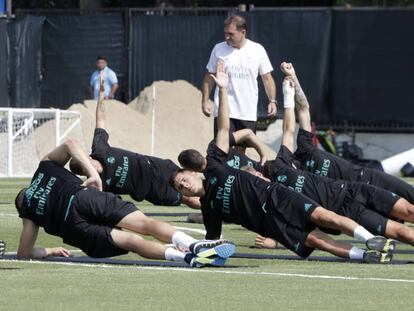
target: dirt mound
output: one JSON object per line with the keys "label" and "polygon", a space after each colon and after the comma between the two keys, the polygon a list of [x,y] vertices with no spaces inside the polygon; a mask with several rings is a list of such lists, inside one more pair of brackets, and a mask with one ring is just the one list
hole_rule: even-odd
{"label": "dirt mound", "polygon": [[[154,89],[155,86],[155,134],[154,155],[161,158],[170,158],[177,163],[177,155],[184,149],[193,148],[204,154],[207,146],[213,135],[213,119],[205,117],[201,112],[201,91],[186,81],[179,80],[174,82],[160,81],[154,82],[151,86],[147,87],[132,101],[127,105],[116,100],[106,101],[106,124],[110,137],[109,143],[113,146],[122,148],[144,154],[150,154],[151,150],[152,109]],[[90,100],[80,104],[74,104],[68,109],[79,111],[82,115],[82,128],[85,142],[89,153],[95,125],[95,117],[96,101]],[[257,159],[257,154],[253,151],[248,151],[249,155]],[[274,157],[274,152],[269,148],[268,157]]]}

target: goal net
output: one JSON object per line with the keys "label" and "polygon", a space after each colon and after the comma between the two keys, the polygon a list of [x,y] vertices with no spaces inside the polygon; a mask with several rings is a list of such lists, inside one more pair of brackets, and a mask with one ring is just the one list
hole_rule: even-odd
{"label": "goal net", "polygon": [[71,138],[77,139],[83,147],[84,142],[81,125],[81,117],[79,112],[73,111],[64,111],[57,109],[30,109],[0,108],[0,177],[28,177],[32,176],[36,169],[41,158],[65,140]]}

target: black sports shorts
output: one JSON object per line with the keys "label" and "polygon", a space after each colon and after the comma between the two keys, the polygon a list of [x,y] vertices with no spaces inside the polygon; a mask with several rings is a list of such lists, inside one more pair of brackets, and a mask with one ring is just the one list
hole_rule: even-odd
{"label": "black sports shorts", "polygon": [[305,244],[308,234],[315,229],[315,225],[310,220],[310,216],[314,209],[320,205],[303,195],[278,184],[273,191],[265,207],[266,213],[263,223],[264,234],[269,237],[274,238],[286,247],[302,257],[307,257],[312,253],[314,249],[305,246]]}
{"label": "black sports shorts", "polygon": [[[230,134],[239,130],[244,129],[251,129],[255,134],[256,132],[256,121],[251,121],[235,119],[230,118],[230,130],[229,134]],[[218,131],[217,118],[214,118],[214,137],[216,137]]]}
{"label": "black sports shorts", "polygon": [[337,213],[352,219],[372,233],[378,235],[384,235],[387,222],[388,222],[391,210],[400,197],[389,191],[370,185],[359,183],[352,183],[348,185],[348,191],[345,196],[344,203]]}
{"label": "black sports shorts", "polygon": [[64,242],[73,246],[78,247],[89,256],[97,258],[110,257],[128,253],[129,252],[116,246],[111,236],[111,232],[119,221],[129,214],[138,210],[132,203],[124,201],[114,194],[106,192],[101,192],[94,188],[85,188],[71,197],[63,223],[62,236]]}

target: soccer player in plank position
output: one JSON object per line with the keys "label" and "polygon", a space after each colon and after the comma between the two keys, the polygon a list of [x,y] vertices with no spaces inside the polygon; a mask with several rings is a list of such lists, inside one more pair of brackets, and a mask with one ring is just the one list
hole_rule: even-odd
{"label": "soccer player in plank position", "polygon": [[[112,193],[99,191],[102,187],[102,182],[96,170],[89,161],[88,157],[73,139],[57,147],[43,158],[32,179],[30,187],[21,190],[16,197],[15,204],[19,215],[23,220],[23,228],[17,254],[18,258],[41,258],[51,256],[70,256],[69,252],[62,247],[50,248],[34,248],[39,227],[43,227],[47,233],[61,237],[65,243],[79,248],[91,257],[110,257],[124,254],[131,251],[143,257],[154,259],[163,259],[188,263],[191,267],[200,267],[206,265],[223,265],[225,261],[235,250],[234,245],[224,240],[210,241],[197,241],[184,233],[176,230],[171,225],[147,217],[135,207],[132,203],[124,201]],[[83,184],[81,179],[63,167],[71,157],[78,161],[88,178]],[[171,243],[187,251],[183,252],[175,248],[166,246],[160,243],[145,240],[135,233],[152,236],[165,243]]]}
{"label": "soccer player in plank position", "polygon": [[[111,192],[115,194],[127,194],[137,201],[146,200],[156,205],[177,206],[183,203],[187,204],[189,207],[199,209],[200,205],[199,199],[183,196],[172,187],[170,186],[169,181],[171,176],[179,167],[170,160],[139,154],[126,150],[109,146],[108,142],[109,136],[105,128],[105,105],[102,90],[96,109],[96,125],[92,145],[92,152],[90,156],[90,161],[98,172],[103,182],[103,191]],[[70,163],[70,168],[73,173],[80,175],[86,175],[77,159],[72,159]]]}
{"label": "soccer player in plank position", "polygon": [[[242,169],[266,180],[276,182],[305,195],[326,208],[340,215],[345,216],[354,220],[369,231],[375,234],[399,240],[414,245],[414,231],[404,225],[387,218],[392,217],[408,221],[414,222],[414,206],[404,199],[387,190],[366,184],[341,180],[335,180],[317,175],[298,169],[294,155],[295,127],[294,97],[295,93],[292,78],[286,77],[283,83],[284,103],[284,116],[282,144],[275,160],[269,161],[264,165],[263,174],[250,166],[246,166]],[[392,246],[396,244],[392,240]],[[287,64],[282,63],[282,67]]]}
{"label": "soccer player in plank position", "polygon": [[[389,261],[392,250],[385,252],[385,238],[375,237],[364,228],[348,218],[336,214],[323,208],[312,200],[281,185],[267,182],[246,172],[229,167],[226,163],[226,158],[229,151],[229,122],[227,94],[228,77],[224,69],[224,63],[220,60],[217,65],[217,72],[214,79],[219,89],[218,131],[215,142],[209,145],[206,168],[204,172],[204,180],[193,172],[185,169],[179,171],[172,177],[171,182],[177,190],[185,195],[201,197],[203,220],[207,231],[206,238],[210,239],[220,236],[223,221],[239,224],[250,230],[276,239],[288,248],[303,257],[309,256],[315,247],[327,251],[338,256],[370,262],[384,262]],[[317,226],[340,231],[364,241],[371,250],[367,251],[335,241],[326,234],[316,229]]]}
{"label": "soccer player in plank position", "polygon": [[[295,158],[300,162],[302,169],[318,175],[325,176],[334,179],[339,179],[364,183],[376,186],[391,191],[405,199],[409,202],[414,204],[414,188],[409,184],[399,178],[374,169],[357,165],[338,156],[319,149],[313,146],[312,142],[313,136],[311,132],[311,120],[309,108],[309,103],[296,75],[293,65],[290,63],[282,63],[281,68],[282,72],[293,79],[295,86],[295,99],[299,122],[300,127],[297,139],[297,149],[294,154]],[[413,213],[413,211],[407,211],[407,213]]]}

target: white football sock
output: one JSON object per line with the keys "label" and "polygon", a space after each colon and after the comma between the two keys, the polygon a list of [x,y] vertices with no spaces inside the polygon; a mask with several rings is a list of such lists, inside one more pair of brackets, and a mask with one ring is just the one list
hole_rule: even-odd
{"label": "white football sock", "polygon": [[361,249],[356,247],[352,247],[350,251],[349,252],[349,258],[351,259],[358,260],[362,260],[364,255],[365,251]]}
{"label": "white football sock", "polygon": [[183,246],[187,248],[189,248],[189,247],[192,243],[197,242],[197,240],[181,231],[178,231],[174,233],[172,237],[172,243],[175,245],[179,246]]}
{"label": "white football sock", "polygon": [[165,259],[171,261],[185,262],[184,261],[185,253],[184,253],[173,248],[167,248],[165,251]]}
{"label": "white football sock", "polygon": [[366,242],[369,239],[375,236],[372,234],[363,227],[361,226],[357,226],[359,227],[356,227],[353,233],[354,238],[355,238],[360,241]]}

